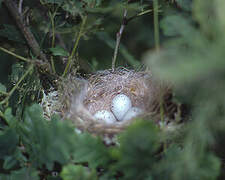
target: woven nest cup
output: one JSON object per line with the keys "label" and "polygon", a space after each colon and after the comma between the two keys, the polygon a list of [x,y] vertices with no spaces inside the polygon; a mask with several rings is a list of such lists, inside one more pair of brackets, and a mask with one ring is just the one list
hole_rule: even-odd
{"label": "woven nest cup", "polygon": [[113,71],[109,70],[100,71],[93,75],[91,75],[86,79],[80,78],[70,75],[68,77],[62,84],[60,102],[62,105],[62,110],[60,110],[64,119],[69,119],[73,121],[78,129],[91,132],[93,134],[116,134],[121,131],[132,122],[139,117],[144,117],[155,114],[159,106],[160,98],[167,90],[153,79],[152,74],[148,72],[139,72],[123,68],[119,68]]}

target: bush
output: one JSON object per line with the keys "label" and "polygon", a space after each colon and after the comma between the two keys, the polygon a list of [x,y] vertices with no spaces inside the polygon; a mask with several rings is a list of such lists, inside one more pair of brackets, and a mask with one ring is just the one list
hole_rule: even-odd
{"label": "bush", "polygon": [[[17,11],[13,0],[0,1],[1,5],[0,50],[1,57],[0,96],[0,179],[8,180],[21,179],[59,179],[65,180],[80,179],[98,179],[102,180],[119,179],[139,179],[143,180],[158,179],[176,180],[185,179],[189,180],[224,179],[224,165],[223,160],[225,156],[224,141],[225,132],[224,113],[225,68],[224,53],[225,2],[221,0],[176,0],[142,1],[90,0],[70,1],[60,0],[24,1],[21,15]],[[122,19],[125,27],[122,37],[116,64],[132,68],[141,69],[143,64],[150,69],[155,77],[172,84],[174,97],[173,101],[179,104],[185,104],[188,108],[187,121],[178,122],[181,127],[175,130],[175,134],[165,133],[155,122],[139,119],[118,135],[117,144],[112,146],[105,145],[101,137],[85,132],[80,134],[75,132],[76,126],[69,120],[62,120],[58,115],[52,115],[48,121],[44,116],[42,108],[39,104],[43,96],[43,92],[47,93],[57,87],[57,80],[75,72],[79,76],[102,69],[111,68],[111,59],[116,42],[114,38],[120,27]],[[128,16],[123,18],[124,9],[128,11]],[[10,14],[16,19],[16,23],[10,18]],[[17,18],[23,16],[23,20]]]}

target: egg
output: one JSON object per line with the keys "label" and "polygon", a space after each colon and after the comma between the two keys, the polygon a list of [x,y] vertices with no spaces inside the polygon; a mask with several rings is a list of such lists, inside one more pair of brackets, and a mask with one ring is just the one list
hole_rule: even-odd
{"label": "egg", "polygon": [[112,112],[105,110],[99,110],[101,111],[97,111],[94,115],[94,117],[96,120],[100,120],[106,123],[107,124],[114,124],[116,122],[116,118],[114,116]]}
{"label": "egg", "polygon": [[126,121],[136,117],[142,113],[143,111],[143,110],[137,107],[131,107],[127,112],[123,118],[123,121]]}
{"label": "egg", "polygon": [[111,103],[111,109],[113,113],[117,119],[118,121],[122,121],[124,116],[127,112],[132,106],[132,104],[130,98],[124,94],[119,94],[117,95],[116,95],[113,99]]}

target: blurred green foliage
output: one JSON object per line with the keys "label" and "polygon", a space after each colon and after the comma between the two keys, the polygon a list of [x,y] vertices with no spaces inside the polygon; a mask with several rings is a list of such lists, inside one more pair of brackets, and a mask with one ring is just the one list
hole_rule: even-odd
{"label": "blurred green foliage", "polygon": [[[121,179],[160,180],[164,179],[171,180],[212,180],[225,178],[225,168],[224,164],[225,154],[225,129],[224,114],[225,99],[224,95],[225,85],[225,69],[224,53],[225,37],[224,33],[225,21],[225,2],[221,0],[159,0],[160,39],[161,47],[160,51],[154,52],[154,25],[152,13],[132,19],[126,26],[121,42],[117,65],[128,67],[139,68],[144,64],[149,67],[155,77],[168,82],[172,84],[177,102],[189,105],[190,109],[190,116],[176,135],[171,137],[163,132],[153,122],[140,120],[132,124],[124,131],[118,135],[118,145],[107,147],[100,137],[96,137],[86,132],[81,134],[75,133],[75,125],[67,121],[63,121],[57,116],[53,116],[49,122],[43,116],[42,108],[38,104],[42,97],[41,92],[50,90],[45,85],[53,82],[55,76],[60,76],[66,65],[65,60],[70,55],[79,32],[84,18],[87,17],[87,21],[81,34],[81,38],[78,44],[73,61],[72,68],[77,69],[80,74],[90,72],[88,65],[94,72],[100,69],[111,68],[111,61],[115,44],[116,34],[119,30],[122,20],[124,8],[128,9],[128,18],[154,8],[151,0],[130,1],[108,0],[50,0],[32,1],[24,0],[23,5],[24,9],[23,16],[42,49],[49,59],[53,59],[57,71],[55,75],[49,74],[37,66],[28,72],[28,65],[20,60],[1,51],[0,86],[0,180],[28,179],[66,180],[79,179],[85,180],[92,179],[108,180]],[[4,8],[4,1],[0,1],[0,46],[34,61],[36,57],[24,42],[23,34],[19,32],[9,14]],[[27,71],[27,76],[21,79]]]}

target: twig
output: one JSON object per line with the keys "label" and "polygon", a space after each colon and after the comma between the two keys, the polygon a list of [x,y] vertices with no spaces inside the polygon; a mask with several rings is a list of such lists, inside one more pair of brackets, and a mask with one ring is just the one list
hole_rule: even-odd
{"label": "twig", "polygon": [[83,30],[87,20],[87,15],[83,17],[82,23],[80,29],[75,42],[73,49],[70,56],[69,56],[67,64],[65,69],[63,73],[63,77],[65,77],[65,76],[68,72],[70,68],[72,61],[73,58],[78,46],[79,41],[83,34]]}
{"label": "twig", "polygon": [[5,124],[9,125],[9,124],[6,118],[5,117],[4,113],[1,111],[0,112],[0,118],[2,118],[2,119],[5,123]]}
{"label": "twig", "polygon": [[28,44],[35,55],[35,56],[39,57],[43,60],[47,62],[47,60],[46,56],[41,50],[38,43],[37,42],[35,38],[28,27],[24,24],[22,16],[19,13],[15,4],[12,0],[5,0],[3,1],[11,14],[15,20],[18,26],[25,38]]}
{"label": "twig", "polygon": [[[55,12],[52,14],[50,13],[52,12],[49,12],[50,20],[51,20],[52,30],[52,42],[51,47],[54,48],[55,46],[55,22],[54,21],[56,13],[58,8],[57,8]],[[53,56],[50,57],[52,58],[50,58],[52,70],[55,75],[56,72],[54,62]]]}
{"label": "twig", "polygon": [[19,85],[30,72],[33,68],[33,65],[30,65],[30,66],[26,72],[25,73],[15,85],[10,91],[5,99],[0,102],[0,105],[6,103],[10,97],[18,87]]}
{"label": "twig", "polygon": [[32,61],[28,59],[14,53],[2,47],[0,47],[0,51],[1,50],[19,59],[28,63],[31,63]]}
{"label": "twig", "polygon": [[114,54],[112,62],[112,71],[116,70],[115,69],[115,65],[118,52],[119,46],[123,31],[124,31],[125,25],[127,25],[127,20],[126,22],[127,18],[126,20],[127,14],[127,9],[125,9],[124,12],[123,19],[119,32],[117,34],[116,44],[114,52]]}
{"label": "twig", "polygon": [[0,90],[0,94],[2,94],[6,96],[8,95],[8,93]]}
{"label": "twig", "polygon": [[154,14],[154,35],[155,45],[156,51],[159,51],[160,47],[159,32],[159,28],[158,13],[158,0],[153,0]]}
{"label": "twig", "polygon": [[123,32],[125,27],[129,22],[135,18],[142,16],[151,12],[153,11],[150,9],[137,14],[138,15],[135,15],[129,18],[127,18],[127,9],[125,9],[123,17],[123,19],[119,32],[117,34],[116,44],[114,52],[114,54],[112,62],[112,71],[116,70],[115,69],[116,60],[118,53],[120,42],[122,35]]}
{"label": "twig", "polygon": [[22,8],[23,0],[19,0],[18,11],[21,15],[22,13]]}
{"label": "twig", "polygon": [[147,9],[149,10],[146,10],[133,16],[129,18],[127,18],[127,24],[132,20],[136,18],[150,13],[154,11],[151,9]]}
{"label": "twig", "polygon": [[5,119],[4,115],[0,110],[0,117],[4,119]]}
{"label": "twig", "polygon": [[5,104],[14,92],[18,87],[19,85],[25,78],[32,70],[33,69],[33,65],[30,65],[28,69],[20,79],[15,85],[7,94],[7,95],[4,100],[0,101],[0,105]]}
{"label": "twig", "polygon": [[[38,67],[45,66],[45,68],[49,73],[51,68],[49,64],[50,63],[43,62],[43,61],[38,59],[32,60],[19,55],[12,52],[2,47],[0,47],[0,51],[1,50],[6,53],[11,55],[17,58],[30,64],[33,64],[37,66]],[[0,92],[1,94],[1,90]],[[2,94],[4,94],[3,92]]]}

